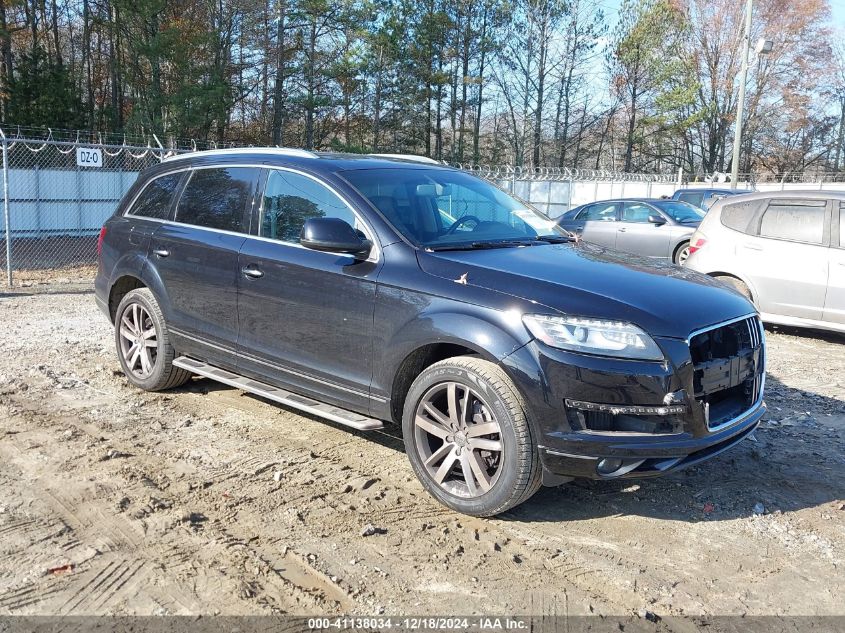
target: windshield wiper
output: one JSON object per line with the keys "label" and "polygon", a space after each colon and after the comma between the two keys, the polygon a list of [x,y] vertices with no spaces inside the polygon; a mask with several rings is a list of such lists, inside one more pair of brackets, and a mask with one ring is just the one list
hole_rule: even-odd
{"label": "windshield wiper", "polygon": [[561,235],[547,235],[545,236],[538,236],[533,239],[554,244],[566,243],[575,241],[575,238],[573,237]]}
{"label": "windshield wiper", "polygon": [[460,250],[492,249],[495,248],[507,248],[527,246],[532,246],[535,242],[528,240],[503,240],[499,241],[478,241],[474,242],[450,244],[432,245],[426,246],[426,250],[437,251]]}

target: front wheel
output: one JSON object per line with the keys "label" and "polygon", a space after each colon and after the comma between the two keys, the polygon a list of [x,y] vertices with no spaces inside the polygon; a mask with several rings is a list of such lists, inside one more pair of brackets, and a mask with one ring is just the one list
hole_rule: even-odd
{"label": "front wheel", "polygon": [[524,402],[507,375],[496,364],[474,357],[457,357],[438,362],[425,370],[413,383],[406,400],[403,416],[403,432],[407,455],[417,476],[426,490],[446,506],[464,514],[481,517],[496,515],[525,501],[535,493],[540,484],[540,468],[538,450],[531,431]]}

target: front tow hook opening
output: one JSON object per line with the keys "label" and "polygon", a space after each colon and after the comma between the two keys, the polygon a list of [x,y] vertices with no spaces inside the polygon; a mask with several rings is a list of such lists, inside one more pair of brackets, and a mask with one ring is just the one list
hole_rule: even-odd
{"label": "front tow hook opening", "polygon": [[603,458],[597,462],[596,471],[600,477],[608,479],[619,477],[628,473],[640,466],[646,459],[631,460],[627,460],[620,458]]}

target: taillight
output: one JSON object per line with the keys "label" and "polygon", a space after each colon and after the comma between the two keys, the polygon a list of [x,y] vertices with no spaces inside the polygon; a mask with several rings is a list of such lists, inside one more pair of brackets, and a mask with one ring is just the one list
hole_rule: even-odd
{"label": "taillight", "polygon": [[689,253],[690,255],[694,253],[701,248],[706,244],[707,240],[703,238],[698,238],[695,243],[690,245]]}
{"label": "taillight", "polygon": [[101,255],[103,242],[107,231],[106,226],[103,226],[100,231],[97,243],[97,253],[98,259]]}

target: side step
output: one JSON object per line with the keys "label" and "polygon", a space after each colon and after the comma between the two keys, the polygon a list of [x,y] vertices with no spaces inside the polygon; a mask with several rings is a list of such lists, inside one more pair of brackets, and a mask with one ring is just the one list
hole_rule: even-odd
{"label": "side step", "polygon": [[381,421],[299,395],[222,369],[201,361],[183,356],[173,359],[173,365],[197,374],[296,409],[363,431],[380,429],[384,426]]}

